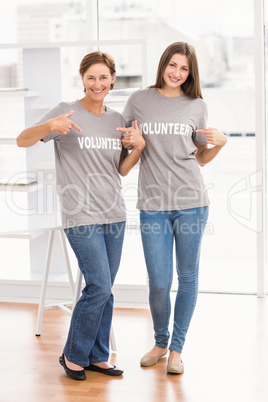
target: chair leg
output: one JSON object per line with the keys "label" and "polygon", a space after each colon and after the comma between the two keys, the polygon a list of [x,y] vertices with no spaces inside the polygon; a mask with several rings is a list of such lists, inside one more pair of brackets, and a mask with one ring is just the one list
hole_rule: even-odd
{"label": "chair leg", "polygon": [[44,273],[44,277],[42,283],[41,295],[39,305],[37,321],[36,332],[36,336],[40,336],[41,332],[43,316],[45,301],[46,292],[48,280],[50,264],[52,252],[53,242],[55,233],[54,230],[50,230],[52,231],[49,231],[48,244],[46,261],[46,265]]}
{"label": "chair leg", "polygon": [[67,274],[69,282],[73,297],[75,291],[74,282],[72,273],[70,261],[69,259],[67,246],[66,241],[66,237],[64,232],[62,228],[59,231],[62,246],[65,259]]}
{"label": "chair leg", "polygon": [[110,342],[111,350],[114,352],[118,351],[117,350],[115,338],[113,329],[113,325],[111,325],[110,336]]}

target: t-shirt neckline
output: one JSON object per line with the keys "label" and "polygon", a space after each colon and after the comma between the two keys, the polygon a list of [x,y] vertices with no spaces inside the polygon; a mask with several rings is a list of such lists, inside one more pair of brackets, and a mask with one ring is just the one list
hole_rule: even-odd
{"label": "t-shirt neckline", "polygon": [[184,98],[186,96],[184,92],[182,95],[181,95],[174,97],[168,97],[159,93],[156,87],[153,87],[155,88],[151,88],[153,89],[155,94],[163,99],[170,100],[176,100]]}
{"label": "t-shirt neckline", "polygon": [[87,110],[82,104],[80,99],[77,99],[77,101],[80,107],[81,108],[86,112],[90,114],[92,116],[96,116],[94,117],[100,118],[106,116],[109,112],[109,106],[108,108],[105,104],[104,106],[106,110],[104,114],[98,115],[95,114]]}

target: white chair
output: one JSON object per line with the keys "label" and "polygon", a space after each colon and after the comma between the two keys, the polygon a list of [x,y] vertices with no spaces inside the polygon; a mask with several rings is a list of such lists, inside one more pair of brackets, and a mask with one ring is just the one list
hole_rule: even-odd
{"label": "white chair", "polygon": [[67,313],[67,314],[71,314],[73,312],[66,306],[72,306],[73,302],[65,302],[54,304],[45,304],[46,294],[47,287],[51,260],[53,246],[55,234],[56,231],[59,231],[62,246],[65,259],[66,267],[68,278],[69,284],[71,289],[72,297],[74,297],[75,286],[74,284],[72,272],[70,264],[66,242],[65,235],[63,231],[62,227],[50,228],[49,233],[47,246],[46,263],[42,283],[40,299],[37,319],[36,332],[36,336],[40,336],[42,327],[43,316],[44,310],[54,308],[58,308]]}

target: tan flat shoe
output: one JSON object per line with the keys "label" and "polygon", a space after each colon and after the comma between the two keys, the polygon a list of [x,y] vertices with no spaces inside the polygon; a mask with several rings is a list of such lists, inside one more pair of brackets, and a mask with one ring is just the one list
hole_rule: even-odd
{"label": "tan flat shoe", "polygon": [[140,362],[140,365],[144,367],[147,367],[155,365],[161,358],[165,356],[168,350],[168,347],[167,347],[163,349],[163,353],[161,355],[156,357],[152,356],[147,356],[148,353],[143,356]]}
{"label": "tan flat shoe", "polygon": [[184,371],[184,365],[182,361],[180,365],[177,365],[170,363],[167,364],[167,373],[178,374],[182,374]]}

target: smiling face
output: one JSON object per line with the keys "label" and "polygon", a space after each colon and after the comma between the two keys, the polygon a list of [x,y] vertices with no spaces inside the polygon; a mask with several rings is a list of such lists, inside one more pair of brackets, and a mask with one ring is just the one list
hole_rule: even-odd
{"label": "smiling face", "polygon": [[164,82],[163,91],[167,90],[169,91],[176,92],[180,95],[183,91],[182,92],[181,86],[187,79],[190,73],[189,64],[187,57],[183,55],[176,53],[171,58],[163,74],[163,78]]}
{"label": "smiling face", "polygon": [[82,81],[85,89],[85,93],[87,100],[90,100],[94,102],[102,102],[114,83],[115,81],[115,75],[112,76],[109,68],[106,64],[98,63],[90,66],[85,72],[82,78]]}

